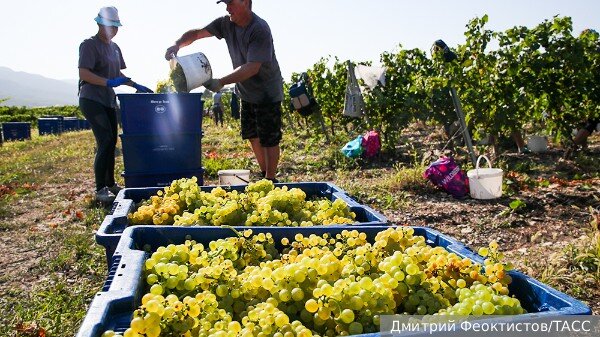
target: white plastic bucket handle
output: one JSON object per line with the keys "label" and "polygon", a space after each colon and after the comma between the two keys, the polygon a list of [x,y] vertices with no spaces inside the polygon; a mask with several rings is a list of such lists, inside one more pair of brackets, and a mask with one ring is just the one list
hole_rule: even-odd
{"label": "white plastic bucket handle", "polygon": [[233,176],[242,181],[248,184],[249,182],[250,181],[243,178],[239,175],[234,173],[233,175],[232,173]]}
{"label": "white plastic bucket handle", "polygon": [[491,162],[488,157],[484,155],[480,155],[476,163],[476,176],[479,180],[479,173],[480,161],[482,158],[486,160],[490,169],[492,168],[492,166]]}

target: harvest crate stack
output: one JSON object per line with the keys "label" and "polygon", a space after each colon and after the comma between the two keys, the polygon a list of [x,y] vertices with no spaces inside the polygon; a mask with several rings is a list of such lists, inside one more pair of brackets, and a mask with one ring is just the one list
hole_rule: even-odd
{"label": "harvest crate stack", "polygon": [[181,94],[134,94],[118,94],[121,110],[121,117],[123,133],[120,135],[123,149],[124,170],[123,175],[126,187],[141,187],[166,186],[176,179],[196,176],[201,185],[203,181],[203,169],[201,163],[202,118],[203,102],[200,94],[193,93]]}
{"label": "harvest crate stack", "polygon": [[63,124],[64,116],[46,116],[38,118],[38,131],[40,136],[47,135],[60,135],[63,131]]}
{"label": "harvest crate stack", "polygon": [[27,122],[7,122],[2,124],[2,130],[3,136],[4,141],[17,140],[22,140],[31,139],[31,123]]}
{"label": "harvest crate stack", "polygon": [[79,130],[87,130],[91,129],[91,126],[89,122],[85,119],[79,119],[78,122],[78,126]]}
{"label": "harvest crate stack", "polygon": [[76,117],[64,117],[63,122],[63,132],[79,131],[80,129],[80,123],[78,118]]}

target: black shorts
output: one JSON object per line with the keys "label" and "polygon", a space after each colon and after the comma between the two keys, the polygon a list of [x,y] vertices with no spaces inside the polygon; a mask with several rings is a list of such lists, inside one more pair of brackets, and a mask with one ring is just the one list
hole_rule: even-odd
{"label": "black shorts", "polygon": [[600,121],[600,119],[589,119],[584,127],[590,134],[594,132],[596,130],[597,126]]}
{"label": "black shorts", "polygon": [[241,113],[241,135],[243,139],[249,139],[258,138],[262,147],[271,147],[279,145],[282,138],[282,120],[281,103],[279,102],[268,104],[252,104],[242,100]]}

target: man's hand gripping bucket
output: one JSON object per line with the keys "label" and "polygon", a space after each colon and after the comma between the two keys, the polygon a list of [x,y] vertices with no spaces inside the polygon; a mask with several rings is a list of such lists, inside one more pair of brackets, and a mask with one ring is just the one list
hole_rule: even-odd
{"label": "man's hand gripping bucket", "polygon": [[209,61],[203,53],[199,52],[193,54],[182,56],[174,56],[169,63],[172,70],[178,64],[182,67],[186,80],[188,92],[203,85],[208,80],[212,79],[212,70]]}

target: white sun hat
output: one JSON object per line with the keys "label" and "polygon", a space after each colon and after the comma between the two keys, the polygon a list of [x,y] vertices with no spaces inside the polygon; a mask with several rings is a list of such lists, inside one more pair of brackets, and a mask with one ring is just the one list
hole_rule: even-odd
{"label": "white sun hat", "polygon": [[115,7],[111,6],[109,7],[105,7],[101,8],[95,20],[98,24],[106,26],[111,26],[118,27],[122,26],[121,22],[119,21],[118,11]]}

